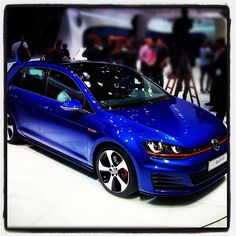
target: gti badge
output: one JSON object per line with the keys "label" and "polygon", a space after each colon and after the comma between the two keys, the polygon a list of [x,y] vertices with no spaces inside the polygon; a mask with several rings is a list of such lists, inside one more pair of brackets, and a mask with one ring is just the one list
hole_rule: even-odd
{"label": "gti badge", "polygon": [[212,138],[211,143],[215,151],[219,151],[220,147],[219,141],[217,139],[213,139]]}

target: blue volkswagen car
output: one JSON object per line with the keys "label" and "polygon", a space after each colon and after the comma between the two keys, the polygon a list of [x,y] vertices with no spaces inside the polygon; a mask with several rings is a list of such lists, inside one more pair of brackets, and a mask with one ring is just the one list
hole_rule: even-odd
{"label": "blue volkswagen car", "polygon": [[190,194],[206,188],[224,176],[227,172],[227,131],[223,123],[207,111],[193,104],[172,96],[143,75],[127,67],[107,63],[95,62],[78,62],[51,63],[39,61],[15,64],[7,74],[7,138],[9,143],[16,143],[22,138],[32,143],[48,150],[91,171],[95,171],[104,188],[109,192],[117,196],[126,197],[137,191],[154,195],[181,195]]}

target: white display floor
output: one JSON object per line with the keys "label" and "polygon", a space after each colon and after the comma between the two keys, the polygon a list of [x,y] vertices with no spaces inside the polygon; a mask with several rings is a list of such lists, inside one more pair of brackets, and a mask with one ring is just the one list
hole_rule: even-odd
{"label": "white display floor", "polygon": [[[227,216],[227,178],[225,178],[209,190],[191,197],[179,198],[171,198],[149,197],[140,194],[128,199],[124,199],[116,197],[106,192],[94,176],[74,165],[59,162],[57,157],[36,147],[27,145],[8,145],[8,226],[11,227],[113,227],[203,227],[221,219]],[[218,225],[226,227],[226,220],[223,225]]]}

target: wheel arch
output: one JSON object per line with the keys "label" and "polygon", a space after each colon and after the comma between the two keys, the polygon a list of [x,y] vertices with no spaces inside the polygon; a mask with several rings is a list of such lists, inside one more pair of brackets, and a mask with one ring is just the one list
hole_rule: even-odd
{"label": "wheel arch", "polygon": [[17,120],[13,114],[13,112],[11,112],[8,108],[5,115],[6,116],[6,118],[8,113],[11,117],[15,125],[15,128],[18,134],[22,136],[24,136],[20,130],[19,131],[19,127],[17,121]]}
{"label": "wheel arch", "polygon": [[98,153],[101,148],[109,145],[112,145],[122,149],[127,155],[132,163],[133,165],[136,177],[136,180],[138,184],[137,168],[137,164],[135,160],[130,153],[131,152],[126,151],[126,150],[123,146],[111,141],[104,141],[100,143],[95,147],[95,148],[92,155],[92,161],[94,172],[95,174],[96,172],[96,158]]}

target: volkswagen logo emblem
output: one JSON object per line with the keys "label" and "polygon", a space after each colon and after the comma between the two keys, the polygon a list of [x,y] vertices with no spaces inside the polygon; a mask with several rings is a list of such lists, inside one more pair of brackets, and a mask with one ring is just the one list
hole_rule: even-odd
{"label": "volkswagen logo emblem", "polygon": [[219,151],[220,147],[219,141],[217,139],[213,139],[212,138],[211,143],[215,151]]}

